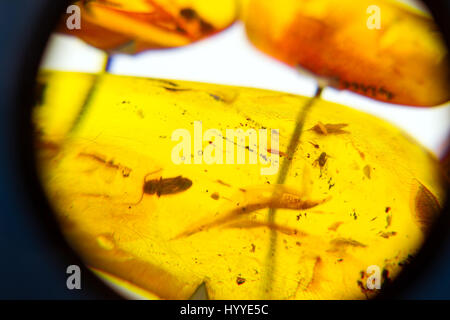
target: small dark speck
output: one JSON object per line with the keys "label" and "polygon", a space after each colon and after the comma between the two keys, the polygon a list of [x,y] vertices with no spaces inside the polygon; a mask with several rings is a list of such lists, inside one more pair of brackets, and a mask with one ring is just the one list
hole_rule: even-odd
{"label": "small dark speck", "polygon": [[168,91],[174,92],[185,91],[189,91],[192,89],[185,89],[175,88],[162,86],[162,88]]}
{"label": "small dark speck", "polygon": [[219,96],[211,93],[209,94],[214,100],[218,101],[222,101],[222,98]]}
{"label": "small dark speck", "polygon": [[205,33],[209,33],[213,31],[214,29],[214,27],[209,23],[203,20],[199,20],[200,24],[200,27],[201,31]]}
{"label": "small dark speck", "polygon": [[321,147],[317,144],[312,142],[310,142],[311,146],[312,144],[314,148],[318,149]]}
{"label": "small dark speck", "polygon": [[175,28],[177,32],[181,33],[186,34],[186,30],[179,26],[175,26],[177,27]]}

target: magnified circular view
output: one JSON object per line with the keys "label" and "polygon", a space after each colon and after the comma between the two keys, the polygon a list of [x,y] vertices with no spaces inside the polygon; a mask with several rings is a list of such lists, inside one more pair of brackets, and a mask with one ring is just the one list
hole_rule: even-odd
{"label": "magnified circular view", "polygon": [[43,187],[65,237],[90,269],[126,298],[167,299],[368,299],[376,297],[414,260],[444,206],[448,182],[450,118],[448,49],[427,7],[418,1],[374,0],[281,0],[95,0],[74,2],[62,13],[59,25],[50,38],[36,82],[36,102],[32,112],[37,170]]}

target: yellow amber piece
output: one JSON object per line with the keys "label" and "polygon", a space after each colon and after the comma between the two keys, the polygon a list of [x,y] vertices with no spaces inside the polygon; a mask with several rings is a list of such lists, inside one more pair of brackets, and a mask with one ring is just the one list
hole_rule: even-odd
{"label": "yellow amber piece", "polygon": [[398,104],[417,106],[434,106],[448,102],[450,82],[449,78],[448,53],[437,27],[431,18],[425,14],[392,0],[345,0],[341,1],[323,0],[310,1],[306,0],[248,0],[243,2],[242,18],[245,22],[248,38],[256,47],[293,67],[300,66],[320,76],[328,78],[332,86],[342,89],[347,89],[378,100]]}
{"label": "yellow amber piece", "polygon": [[233,23],[237,15],[237,6],[234,0],[217,0],[213,1],[203,0],[118,0],[111,1],[99,0],[74,2],[81,8],[81,28],[70,30],[66,25],[66,15],[60,26],[59,30],[79,37],[88,43],[103,50],[133,53],[149,49],[183,46],[213,34],[227,27]]}
{"label": "yellow amber piece", "polygon": [[[311,98],[272,91],[200,83],[118,76],[49,71],[40,73],[38,81],[42,90],[40,102],[34,109],[39,175],[66,237],[88,265],[115,284],[154,299],[187,299],[204,282],[210,299],[363,299],[373,297],[380,290],[367,287],[373,268],[379,268],[380,284],[394,279],[421,247],[431,224],[443,205],[445,188],[438,162],[428,151],[399,129],[380,119],[344,106],[318,99],[313,102],[283,185],[276,185],[280,170],[263,175],[261,170],[270,166],[260,158],[279,155],[279,164],[286,160],[287,146],[294,130],[297,114]],[[245,152],[245,162],[238,164],[228,163],[226,144],[230,139],[226,129],[254,130],[261,137],[262,130],[278,129],[279,147],[272,140],[265,148],[246,140],[233,140],[232,147]],[[195,125],[202,125],[200,151],[184,158],[187,163],[175,164],[173,155],[183,133],[190,152],[196,145]],[[218,163],[206,164],[206,156],[212,149]],[[268,220],[269,210],[276,210],[273,221]],[[206,136],[211,128],[220,135]],[[249,163],[255,154],[258,162]],[[87,97],[88,86],[94,86]]]}

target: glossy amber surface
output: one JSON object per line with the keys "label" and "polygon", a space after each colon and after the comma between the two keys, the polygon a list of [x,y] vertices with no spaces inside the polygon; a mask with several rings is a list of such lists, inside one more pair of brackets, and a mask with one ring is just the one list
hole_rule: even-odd
{"label": "glossy amber surface", "polygon": [[[415,106],[434,106],[448,102],[450,85],[449,78],[448,53],[442,38],[431,17],[424,13],[393,0],[338,0],[283,0],[279,1],[263,0],[245,0],[243,4],[242,18],[245,23],[248,37],[256,47],[293,67],[300,67],[329,80],[330,84],[341,89],[346,89],[382,101],[397,104]],[[379,18],[379,29],[373,28],[375,21]]]}

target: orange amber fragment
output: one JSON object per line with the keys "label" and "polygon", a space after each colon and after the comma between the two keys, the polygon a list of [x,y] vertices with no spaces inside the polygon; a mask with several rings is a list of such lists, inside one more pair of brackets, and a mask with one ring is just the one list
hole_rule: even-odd
{"label": "orange amber fragment", "polygon": [[294,67],[300,66],[318,75],[330,79],[330,84],[340,89],[346,89],[381,101],[416,106],[432,106],[444,103],[449,100],[449,89],[448,54],[437,28],[428,15],[416,9],[402,5],[396,1],[378,0],[344,1],[320,0],[310,1],[302,0],[249,0],[244,2],[242,17],[245,23],[248,36],[255,46],[272,56]]}
{"label": "orange amber fragment", "polygon": [[178,0],[174,1],[164,0],[92,0],[90,1],[78,1],[74,3],[81,9],[81,29],[68,30],[65,16],[59,27],[59,31],[77,36],[88,43],[98,48],[108,51],[117,51],[131,53],[139,52],[149,49],[183,46],[211,35],[227,27],[234,22],[237,15],[236,1],[228,0],[220,0],[208,3],[202,0]]}

